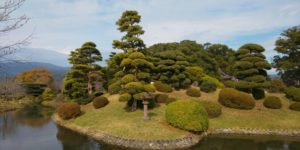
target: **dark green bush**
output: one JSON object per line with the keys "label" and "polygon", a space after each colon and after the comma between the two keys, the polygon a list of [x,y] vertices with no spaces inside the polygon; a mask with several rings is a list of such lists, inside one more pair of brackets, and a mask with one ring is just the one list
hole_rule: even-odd
{"label": "dark green bush", "polygon": [[109,102],[107,98],[103,96],[99,96],[99,97],[94,98],[93,103],[94,108],[99,109],[97,108],[101,108],[107,105]]}
{"label": "dark green bush", "polygon": [[280,98],[279,98],[275,96],[270,96],[266,97],[263,103],[263,105],[267,108],[275,109],[279,109],[283,106],[282,105]]}
{"label": "dark green bush", "polygon": [[81,114],[80,107],[80,105],[76,103],[70,102],[66,102],[68,103],[64,103],[60,105],[57,109],[57,113],[61,118],[65,120],[77,117],[78,116]]}
{"label": "dark green bush", "polygon": [[193,100],[179,100],[181,101],[176,101],[172,103],[171,103],[167,106],[165,115],[166,117],[166,121],[171,125],[178,128],[189,131],[199,132],[204,131],[208,129],[208,116],[206,111],[204,107],[202,107],[200,103]]}
{"label": "dark green bush", "polygon": [[186,94],[192,97],[200,97],[201,95],[200,90],[196,88],[190,87],[192,88],[189,88],[186,92]]}
{"label": "dark green bush", "polygon": [[132,98],[131,94],[127,93],[123,93],[125,94],[120,95],[119,100],[121,102],[126,102],[131,100]]}
{"label": "dark green bush", "polygon": [[286,84],[279,78],[275,78],[271,80],[271,84],[269,88],[267,89],[271,92],[284,92],[285,87],[286,89]]}
{"label": "dark green bush", "polygon": [[157,82],[154,82],[154,85],[157,91],[162,92],[169,93],[173,91],[171,86],[167,84],[165,84],[159,81],[155,81]]}
{"label": "dark green bush", "polygon": [[93,93],[94,97],[97,97],[103,95],[104,93],[100,91],[96,91],[98,92]]}
{"label": "dark green bush", "polygon": [[226,87],[231,88],[235,88],[235,82],[231,80],[227,80],[229,81],[225,81],[224,83]]}
{"label": "dark green bush", "polygon": [[219,94],[219,101],[222,105],[233,108],[242,109],[251,109],[255,107],[255,102],[254,98],[250,95],[244,92],[242,92],[232,88],[224,88],[226,89],[222,89]]}
{"label": "dark green bush", "polygon": [[208,114],[209,118],[214,118],[220,116],[222,113],[222,106],[219,104],[215,102],[207,101],[200,101],[200,104],[204,107]]}
{"label": "dark green bush", "polygon": [[300,88],[293,87],[289,87],[285,89],[285,91],[286,97],[292,100],[296,101],[300,101]]}
{"label": "dark green bush", "polygon": [[291,104],[290,105],[289,107],[291,110],[300,111],[300,102],[295,102]]}
{"label": "dark green bush", "polygon": [[111,84],[108,86],[108,92],[111,94],[116,94],[121,90],[121,86],[120,82],[116,82]]}
{"label": "dark green bush", "polygon": [[200,86],[201,91],[207,92],[207,93],[211,92],[216,91],[217,86],[216,85],[214,82],[208,81],[203,81]]}
{"label": "dark green bush", "polygon": [[265,93],[264,89],[252,89],[252,93],[253,97],[257,100],[259,99],[263,99],[265,97]]}

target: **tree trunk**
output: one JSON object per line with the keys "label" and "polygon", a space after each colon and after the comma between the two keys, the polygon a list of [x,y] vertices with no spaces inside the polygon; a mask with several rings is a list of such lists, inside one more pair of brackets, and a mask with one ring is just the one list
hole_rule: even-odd
{"label": "tree trunk", "polygon": [[136,111],[137,107],[137,100],[135,99],[134,98],[133,103],[131,107],[131,111]]}
{"label": "tree trunk", "polygon": [[91,72],[87,73],[89,74],[88,77],[88,94],[91,95],[92,95],[93,91],[93,83],[92,83],[90,75],[91,75]]}

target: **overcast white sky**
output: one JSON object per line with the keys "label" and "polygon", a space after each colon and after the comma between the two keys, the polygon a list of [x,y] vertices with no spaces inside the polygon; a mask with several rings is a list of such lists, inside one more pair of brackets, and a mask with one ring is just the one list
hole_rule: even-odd
{"label": "overcast white sky", "polygon": [[245,43],[252,42],[261,44],[267,49],[266,54],[270,59],[275,53],[272,49],[275,41],[283,30],[289,27],[300,25],[300,0],[27,0],[18,12],[29,16],[31,20],[24,28],[14,33],[10,38],[14,39],[21,38],[33,31],[34,31],[34,39],[29,47],[38,48],[43,48],[56,51],[63,53],[68,53],[75,48],[80,47],[83,42],[88,41],[92,41],[96,43],[103,54],[107,56],[112,49],[112,41],[115,39],[120,39],[121,35],[117,29],[115,23],[124,10],[138,10],[142,18],[141,24],[146,32],[143,36],[145,43],[149,46],[155,43],[170,42],[178,42],[185,39],[194,40],[200,43],[210,42],[226,44],[235,49]]}

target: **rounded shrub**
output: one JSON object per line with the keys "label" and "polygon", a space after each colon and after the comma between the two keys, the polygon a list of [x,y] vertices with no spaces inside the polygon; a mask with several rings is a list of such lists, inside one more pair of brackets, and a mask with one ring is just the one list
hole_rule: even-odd
{"label": "rounded shrub", "polygon": [[286,89],[286,84],[279,78],[275,78],[271,80],[271,84],[268,89],[270,92],[284,92],[285,87]]}
{"label": "rounded shrub", "polygon": [[210,118],[214,118],[220,116],[222,113],[222,106],[219,104],[215,102],[207,101],[200,101],[200,103],[205,109],[208,114],[209,119]]}
{"label": "rounded shrub", "polygon": [[111,94],[117,94],[121,89],[121,83],[120,82],[116,82],[111,84],[108,86],[108,92]]}
{"label": "rounded shrub", "polygon": [[107,98],[103,96],[99,96],[99,97],[94,98],[93,103],[94,108],[99,109],[97,108],[101,108],[107,105],[109,102]]}
{"label": "rounded shrub", "polygon": [[202,81],[208,81],[214,83],[217,87],[221,88],[225,87],[223,86],[225,85],[216,78],[212,77],[208,75],[205,75],[202,79]]}
{"label": "rounded shrub", "polygon": [[57,109],[57,113],[59,116],[60,117],[65,120],[69,119],[74,118],[80,115],[81,111],[80,110],[80,105],[76,103],[72,102],[66,102],[68,103],[64,103],[60,105]]}
{"label": "rounded shrub", "polygon": [[186,94],[192,97],[200,97],[201,95],[200,90],[196,88],[192,88],[194,87],[190,88],[186,91]]}
{"label": "rounded shrub", "polygon": [[293,87],[289,87],[285,89],[285,91],[286,97],[292,100],[296,101],[300,101],[300,88]]}
{"label": "rounded shrub", "polygon": [[166,117],[166,121],[171,125],[178,128],[189,131],[198,132],[204,131],[208,129],[208,116],[206,111],[204,107],[202,107],[200,103],[196,101],[192,100],[179,100],[181,101],[176,101],[167,105],[165,116]]}
{"label": "rounded shrub", "polygon": [[229,81],[225,81],[224,83],[226,87],[230,88],[234,88],[235,86],[235,82],[231,80],[227,80]]}
{"label": "rounded shrub", "polygon": [[252,89],[252,94],[254,98],[254,99],[258,100],[259,99],[263,99],[265,97],[265,93],[264,89]]}
{"label": "rounded shrub", "polygon": [[254,98],[250,95],[244,92],[242,92],[232,88],[224,88],[226,89],[222,89],[219,94],[219,102],[223,105],[231,108],[244,109],[251,109],[255,107],[255,102]]}
{"label": "rounded shrub", "polygon": [[279,98],[275,96],[270,96],[266,97],[263,103],[263,105],[267,108],[275,109],[279,109],[283,106],[282,105],[280,98]]}
{"label": "rounded shrub", "polygon": [[217,86],[216,85],[216,84],[210,81],[203,81],[200,86],[201,91],[207,92],[207,93],[211,92],[216,91]]}
{"label": "rounded shrub", "polygon": [[155,81],[157,82],[154,82],[154,85],[157,91],[162,92],[169,93],[173,91],[171,86],[167,84],[165,84],[159,81]]}
{"label": "rounded shrub", "polygon": [[127,93],[123,93],[125,94],[120,95],[119,100],[121,102],[126,102],[131,100],[132,98],[131,94]]}
{"label": "rounded shrub", "polygon": [[290,105],[289,107],[291,110],[300,111],[300,102],[295,102],[291,104]]}

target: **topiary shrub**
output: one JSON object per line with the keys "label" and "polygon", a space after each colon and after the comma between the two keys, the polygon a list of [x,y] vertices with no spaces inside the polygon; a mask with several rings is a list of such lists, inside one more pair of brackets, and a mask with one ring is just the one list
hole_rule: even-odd
{"label": "topiary shrub", "polygon": [[157,82],[154,82],[154,85],[157,91],[162,92],[169,93],[173,91],[171,86],[167,84],[165,84],[159,81],[155,81]]}
{"label": "topiary shrub", "polygon": [[289,87],[285,89],[285,91],[286,97],[292,100],[296,101],[300,101],[300,88],[293,87]]}
{"label": "topiary shrub", "polygon": [[255,102],[254,98],[250,95],[244,92],[242,92],[232,88],[224,88],[226,89],[222,89],[219,94],[219,102],[223,105],[231,108],[244,109],[251,109],[255,107]]}
{"label": "topiary shrub", "polygon": [[265,97],[265,93],[264,89],[252,89],[252,93],[253,97],[257,100],[259,99],[263,99]]}
{"label": "topiary shrub", "polygon": [[290,105],[289,107],[291,110],[300,111],[300,102],[295,102],[291,104]]}
{"label": "topiary shrub", "polygon": [[222,113],[222,106],[219,104],[215,102],[207,101],[200,101],[200,103],[205,109],[208,114],[209,118],[214,118],[220,116]]}
{"label": "topiary shrub", "polygon": [[208,81],[214,83],[217,87],[222,88],[224,87],[224,84],[217,79],[208,75],[205,75],[202,79],[202,81]]}
{"label": "topiary shrub", "polygon": [[42,94],[42,99],[48,101],[54,100],[56,96],[56,95],[52,89],[48,88],[46,88]]}
{"label": "topiary shrub", "polygon": [[101,108],[107,105],[109,102],[107,98],[103,96],[99,96],[99,97],[94,98],[93,103],[94,108],[99,109],[97,108]]}
{"label": "topiary shrub", "polygon": [[270,83],[271,83],[268,89],[270,93],[271,92],[284,92],[285,87],[286,89],[286,84],[279,78],[273,78]]}
{"label": "topiary shrub", "polygon": [[215,83],[208,81],[203,81],[200,86],[201,91],[203,91],[207,93],[211,92],[216,91],[217,86],[216,85]]}
{"label": "topiary shrub", "polygon": [[78,116],[81,114],[80,107],[80,105],[76,103],[72,102],[66,102],[68,103],[64,103],[60,105],[57,109],[57,113],[59,116],[60,117],[65,120],[77,117]]}
{"label": "topiary shrub", "polygon": [[267,108],[275,109],[279,109],[283,106],[282,105],[280,98],[279,98],[275,96],[270,96],[266,97],[263,103],[263,105]]}
{"label": "topiary shrub", "polygon": [[126,102],[131,100],[132,98],[131,94],[127,93],[123,93],[125,94],[120,95],[119,100],[121,102]]}
{"label": "topiary shrub", "polygon": [[117,94],[121,89],[121,83],[117,81],[118,82],[113,83],[108,86],[108,92],[111,94]]}
{"label": "topiary shrub", "polygon": [[229,81],[225,81],[224,83],[226,87],[231,88],[235,88],[235,82],[231,80],[227,80]]}
{"label": "topiary shrub", "polygon": [[176,101],[167,105],[165,116],[166,117],[166,121],[171,125],[178,128],[189,131],[198,132],[204,131],[208,129],[208,116],[206,111],[204,107],[202,107],[200,103],[193,100],[179,100],[181,101]]}
{"label": "topiary shrub", "polygon": [[196,88],[192,88],[194,87],[190,88],[186,91],[186,94],[192,97],[200,97],[201,95],[200,90]]}

